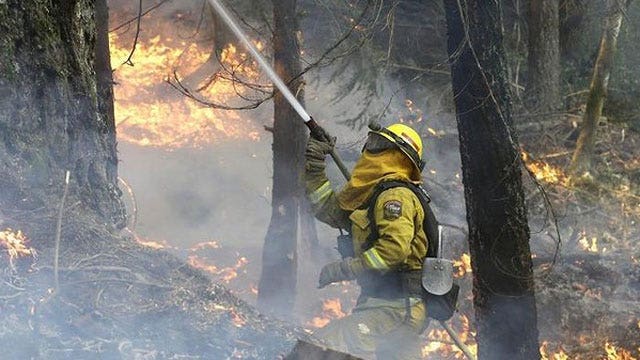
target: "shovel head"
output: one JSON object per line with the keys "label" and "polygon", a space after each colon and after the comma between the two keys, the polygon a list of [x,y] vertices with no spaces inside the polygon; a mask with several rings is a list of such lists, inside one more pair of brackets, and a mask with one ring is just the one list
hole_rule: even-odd
{"label": "shovel head", "polygon": [[451,290],[453,283],[453,261],[440,258],[427,257],[424,262],[422,276],[422,287],[428,292],[435,295],[444,295]]}

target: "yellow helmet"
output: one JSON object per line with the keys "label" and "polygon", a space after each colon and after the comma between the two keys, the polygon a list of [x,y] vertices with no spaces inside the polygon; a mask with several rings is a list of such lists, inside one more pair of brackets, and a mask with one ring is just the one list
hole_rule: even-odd
{"label": "yellow helmet", "polygon": [[407,155],[414,165],[421,171],[423,170],[425,163],[422,158],[423,146],[421,138],[415,130],[408,126],[402,123],[397,123],[384,128],[377,124],[370,124],[371,133],[377,134],[385,138],[398,147],[403,153]]}

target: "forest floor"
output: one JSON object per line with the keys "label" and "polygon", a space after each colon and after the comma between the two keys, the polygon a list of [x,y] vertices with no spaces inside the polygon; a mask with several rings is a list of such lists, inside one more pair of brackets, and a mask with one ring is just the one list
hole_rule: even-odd
{"label": "forest floor", "polygon": [[[0,343],[6,345],[3,353],[7,358],[80,359],[98,356],[105,359],[278,358],[291,349],[297,337],[306,337],[307,330],[263,316],[224,286],[214,283],[210,275],[168,252],[140,245],[128,234],[111,235],[71,205],[64,216],[59,268],[55,269],[53,241],[56,214],[51,212],[3,213],[1,227],[24,230],[29,242],[12,255],[3,253],[0,293]],[[520,138],[531,174],[525,182],[532,234],[540,335],[544,359],[640,359],[640,197],[640,134],[617,124],[601,125],[593,178],[574,184],[564,173],[570,159],[575,131],[570,118],[522,132]],[[471,304],[471,274],[462,256],[458,262],[462,294],[460,316],[452,319],[452,325],[461,332],[469,345],[473,345],[473,312]],[[443,331],[433,327],[425,335],[425,358],[460,358]],[[462,205],[460,177],[449,176],[440,179],[434,198],[455,194]],[[235,258],[228,250],[208,248],[199,253],[217,261],[218,271],[226,264],[233,265]],[[343,304],[352,302],[357,288],[330,289]],[[253,284],[244,271],[229,284],[229,288],[246,289]],[[463,228],[458,236],[464,244],[464,223],[459,219],[446,219]],[[322,316],[339,317],[347,313],[339,309]],[[18,239],[23,235],[13,231],[0,236]],[[453,250],[459,257],[466,251],[462,246]],[[323,306],[322,298],[308,306]],[[56,271],[59,277],[59,285],[56,290]],[[444,345],[435,350],[430,344]],[[542,193],[533,178],[543,187]],[[321,324],[328,319],[316,318]],[[545,198],[553,207],[545,206]],[[220,271],[215,278],[222,281]]]}
{"label": "forest floor", "polygon": [[[572,359],[640,359],[640,133],[629,129],[625,124],[603,123],[599,128],[592,173],[576,181],[564,174],[574,150],[577,133],[574,121],[576,117],[570,116],[562,120],[531,131],[521,131],[520,140],[527,155],[528,168],[545,190],[544,195],[531,180],[526,188],[532,237],[532,247],[536,255],[537,298],[541,339],[548,339],[545,346],[548,353],[565,354]],[[554,214],[550,214],[545,198],[551,204]]]}
{"label": "forest floor", "polygon": [[[62,231],[59,267],[55,268],[52,231],[55,227],[52,214],[29,214],[29,223],[13,221],[11,216],[5,218],[4,225],[24,229],[25,233],[7,232],[0,236],[24,241],[25,247],[14,247],[25,256],[8,260],[8,253],[3,254],[0,290],[0,342],[3,346],[2,358],[14,359],[201,359],[259,358],[274,359],[289,352],[297,338],[305,338],[305,333],[299,328],[265,317],[220,285],[215,283],[204,273],[165,251],[159,251],[139,244],[130,236],[112,235],[72,208],[67,213]],[[60,285],[56,288],[56,271]],[[24,234],[30,234],[27,243]]]}

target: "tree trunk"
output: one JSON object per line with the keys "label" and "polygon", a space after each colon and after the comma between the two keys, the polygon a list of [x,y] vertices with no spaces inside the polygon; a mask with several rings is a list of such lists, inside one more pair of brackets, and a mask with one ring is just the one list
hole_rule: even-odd
{"label": "tree trunk", "polygon": [[466,2],[466,7],[455,0],[444,0],[448,30],[448,46],[451,62],[453,91],[456,108],[469,234],[469,242],[474,278],[474,305],[477,323],[478,354],[480,359],[540,359],[536,321],[536,310],[528,225],[521,178],[521,163],[515,134],[512,129],[511,100],[506,81],[505,54],[501,30],[500,3],[495,1],[471,0]]}
{"label": "tree trunk", "polygon": [[[258,303],[263,309],[282,315],[291,314],[295,301],[297,263],[297,242],[301,204],[304,194],[301,178],[304,160],[305,128],[299,116],[280,93],[276,92],[274,100],[273,163],[272,218],[265,239],[263,251],[263,267],[259,284]],[[274,26],[274,61],[276,73],[287,83],[302,71],[299,56],[300,52],[297,35],[299,30],[296,14],[296,0],[273,0]],[[288,85],[302,102],[303,94],[302,87],[304,82],[299,78]]]}
{"label": "tree trunk", "polygon": [[599,120],[602,114],[603,105],[607,95],[609,80],[613,62],[623,18],[631,0],[609,0],[607,15],[604,20],[603,29],[598,55],[595,64],[588,97],[586,110],[583,119],[580,132],[570,166],[568,171],[573,175],[581,176],[590,173],[592,161],[596,140],[596,134]]}
{"label": "tree trunk", "polygon": [[561,109],[562,104],[560,92],[560,70],[561,72],[559,41],[559,5],[557,0],[531,0],[528,19],[529,31],[528,76],[528,83],[526,91],[527,104],[530,111],[548,117]]}
{"label": "tree trunk", "polygon": [[107,4],[107,0],[96,0],[95,5],[96,40],[95,49],[95,66],[97,78],[98,112],[105,116],[107,132],[104,134],[107,138],[107,142],[114,145],[107,148],[107,163],[106,168],[108,181],[117,183],[117,165],[115,116],[114,112],[113,79],[113,71],[111,67],[111,62],[108,31],[109,25],[109,9]]}
{"label": "tree trunk", "polygon": [[[125,216],[117,185],[115,127],[107,109],[111,100],[105,76],[107,64],[96,59],[96,53],[104,52],[106,33],[97,43],[95,2],[87,0],[52,1],[38,0],[9,0],[0,2],[0,134],[0,180],[0,208],[10,211],[17,210],[52,209],[58,206],[62,191],[65,171],[71,170],[70,198],[80,202],[80,206],[98,216],[99,221],[116,229],[124,225]],[[100,77],[96,73],[96,67],[100,67]]]}
{"label": "tree trunk", "polygon": [[589,30],[592,26],[592,15],[599,12],[600,1],[569,0],[563,0],[559,8],[560,25],[559,23],[560,35],[559,39],[561,55],[562,59],[572,64],[578,63],[582,63],[583,59],[582,53],[590,52],[591,46],[589,46],[589,50],[585,50],[586,44],[585,38],[588,36]]}

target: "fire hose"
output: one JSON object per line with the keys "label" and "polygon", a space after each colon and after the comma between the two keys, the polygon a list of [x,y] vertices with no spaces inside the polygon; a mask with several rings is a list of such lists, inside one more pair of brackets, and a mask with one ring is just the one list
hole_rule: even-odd
{"label": "fire hose", "polygon": [[[209,0],[209,2],[225,23],[251,54],[276,87],[302,119],[312,134],[326,134],[322,129],[308,113],[286,85],[256,48],[221,2],[220,0]],[[475,360],[475,356],[450,326],[443,321],[439,321],[441,325],[447,332],[455,343],[470,360]],[[330,155],[345,178],[349,181],[350,175],[349,171],[335,150],[331,149]]]}
{"label": "fire hose", "polygon": [[[241,29],[233,19],[231,15],[219,0],[209,0],[209,2],[231,30],[251,54],[272,81],[274,86],[279,90],[289,103],[299,115],[312,133],[323,132],[320,127],[308,113],[286,85],[275,72]],[[345,178],[349,179],[350,175],[346,166],[336,152],[333,150],[329,153]]]}

